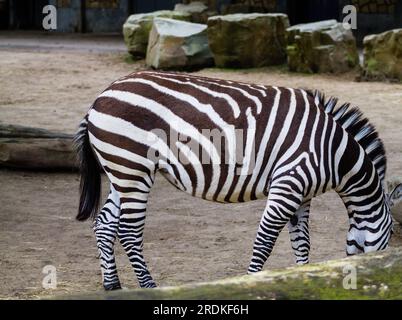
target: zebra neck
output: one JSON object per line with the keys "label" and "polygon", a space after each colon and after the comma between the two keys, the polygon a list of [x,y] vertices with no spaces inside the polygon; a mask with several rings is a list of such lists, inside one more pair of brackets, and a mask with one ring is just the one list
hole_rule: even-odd
{"label": "zebra neck", "polygon": [[360,161],[358,160],[353,168],[346,174],[343,177],[337,191],[341,197],[348,211],[350,217],[366,215],[364,216],[372,215],[380,212],[380,209],[385,203],[386,198],[382,182],[376,170],[370,161]]}

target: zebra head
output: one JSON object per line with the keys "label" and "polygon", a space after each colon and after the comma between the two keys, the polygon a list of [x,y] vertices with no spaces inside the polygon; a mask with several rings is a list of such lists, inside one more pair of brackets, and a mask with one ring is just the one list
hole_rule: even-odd
{"label": "zebra head", "polygon": [[[400,184],[388,195],[382,186],[381,196],[376,201],[379,205],[377,209],[372,212],[372,206],[367,204],[366,200],[363,201],[361,210],[362,214],[352,215],[350,217],[350,226],[347,237],[347,242],[346,251],[347,255],[352,255],[382,250],[386,249],[388,247],[390,239],[393,233],[393,218],[399,222],[402,221],[402,184]],[[356,206],[356,202],[352,203],[352,212],[357,213],[359,212]],[[367,218],[364,217],[366,214]]]}
{"label": "zebra head", "polygon": [[393,217],[398,223],[402,224],[402,184],[398,184],[393,190],[387,197],[389,207],[391,211],[391,213]]}

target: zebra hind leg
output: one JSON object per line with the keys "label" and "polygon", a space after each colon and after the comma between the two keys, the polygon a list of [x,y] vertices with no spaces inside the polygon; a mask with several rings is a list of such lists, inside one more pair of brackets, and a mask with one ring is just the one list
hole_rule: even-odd
{"label": "zebra hind leg", "polygon": [[288,224],[289,233],[290,237],[291,245],[294,252],[295,258],[297,264],[307,264],[309,261],[310,244],[309,227],[309,212],[310,208],[311,200],[307,200],[307,201],[303,203],[297,211],[291,218]]}
{"label": "zebra hind leg", "polygon": [[95,234],[99,253],[104,289],[109,290],[121,289],[120,281],[119,280],[115,261],[114,248],[115,242],[117,235],[120,212],[120,203],[118,195],[111,184],[111,189],[105,204],[95,219],[93,227]]}
{"label": "zebra hind leg", "polygon": [[150,288],[157,287],[151,276],[143,256],[143,234],[145,223],[147,200],[151,187],[152,186],[145,182],[133,181],[133,185],[128,188],[125,188],[125,192],[120,194],[121,204],[121,213],[118,231],[118,237],[128,257],[136,275],[141,288]]}
{"label": "zebra hind leg", "polygon": [[254,273],[262,270],[263,266],[270,255],[280,232],[300,207],[303,199],[302,192],[295,183],[292,183],[295,177],[288,178],[288,176],[284,176],[273,181],[270,187],[268,197],[267,204],[260,222],[253,248],[253,253],[250,264],[248,269],[248,273]]}

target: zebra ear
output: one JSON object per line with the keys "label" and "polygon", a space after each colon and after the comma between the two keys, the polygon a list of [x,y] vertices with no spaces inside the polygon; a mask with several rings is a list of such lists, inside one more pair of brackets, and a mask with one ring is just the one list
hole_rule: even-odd
{"label": "zebra ear", "polygon": [[393,190],[390,194],[389,197],[389,204],[391,211],[392,215],[396,221],[397,221],[402,224],[402,184],[398,184]]}
{"label": "zebra ear", "polygon": [[396,204],[401,201],[402,201],[402,183],[396,186],[390,194],[390,206],[391,208]]}

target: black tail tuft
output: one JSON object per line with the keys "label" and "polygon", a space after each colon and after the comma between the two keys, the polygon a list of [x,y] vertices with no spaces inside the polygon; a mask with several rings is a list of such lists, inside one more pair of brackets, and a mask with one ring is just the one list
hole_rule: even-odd
{"label": "black tail tuft", "polygon": [[78,157],[81,177],[80,182],[80,198],[78,214],[77,214],[76,219],[80,221],[85,221],[90,217],[94,218],[96,216],[99,205],[101,190],[101,173],[100,166],[95,156],[90,144],[87,127],[88,123],[87,116],[81,123],[78,131],[74,139]]}

